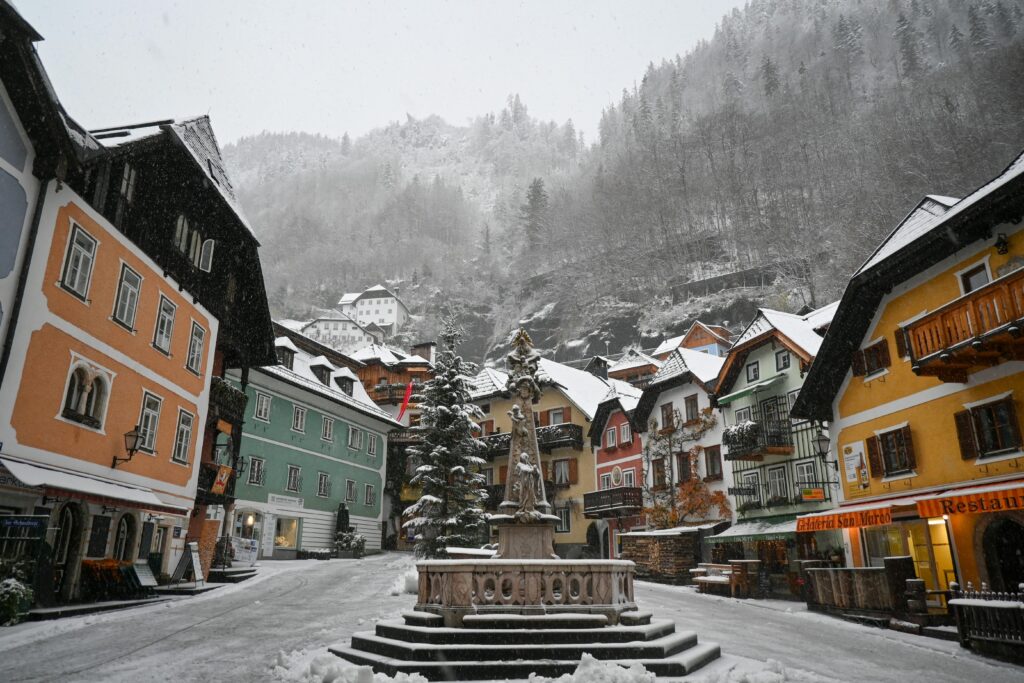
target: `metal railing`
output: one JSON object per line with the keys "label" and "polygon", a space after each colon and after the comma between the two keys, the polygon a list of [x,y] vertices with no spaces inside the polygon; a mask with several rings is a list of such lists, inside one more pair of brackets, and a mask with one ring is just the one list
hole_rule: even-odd
{"label": "metal railing", "polygon": [[971,647],[972,641],[995,642],[1019,647],[1024,655],[1024,583],[1020,584],[1017,593],[997,592],[987,590],[975,591],[968,582],[967,590],[961,590],[957,582],[951,582],[950,587],[950,595],[949,606],[955,617],[960,644],[964,647]]}
{"label": "metal railing", "polygon": [[788,416],[788,405],[783,397],[779,406],[771,415],[765,417],[759,407],[752,407],[750,421],[727,428],[723,434],[724,458],[729,461],[762,455],[771,448],[784,451],[793,447],[792,423]]}
{"label": "metal railing", "polygon": [[[583,434],[581,426],[573,423],[564,423],[562,424],[543,426],[536,429],[538,445],[541,451],[548,453],[557,448],[570,447],[580,450],[583,446]],[[484,445],[484,456],[490,458],[508,452],[511,441],[511,433],[506,432],[487,435],[480,438]]]}

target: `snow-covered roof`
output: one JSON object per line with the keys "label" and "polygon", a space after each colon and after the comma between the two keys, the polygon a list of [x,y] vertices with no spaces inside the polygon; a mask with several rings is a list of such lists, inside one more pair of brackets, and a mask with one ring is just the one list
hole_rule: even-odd
{"label": "snow-covered roof", "polygon": [[324,355],[319,355],[309,360],[309,366],[312,367],[320,366],[329,368],[334,371],[335,367]]}
{"label": "snow-covered roof", "polygon": [[348,292],[343,294],[337,305],[344,306],[353,304],[358,298],[361,294],[361,292]]}
{"label": "snow-covered roof", "polygon": [[376,343],[372,343],[355,351],[349,355],[357,360],[364,362],[376,360],[385,365],[395,365],[405,358],[406,354],[400,351]]}
{"label": "snow-covered roof", "polygon": [[686,348],[676,348],[664,362],[661,368],[651,380],[652,384],[658,384],[688,372],[692,373],[699,381],[705,384],[712,383],[717,377],[726,358]]}
{"label": "snow-covered roof", "polygon": [[354,381],[358,381],[358,377],[353,371],[346,367],[342,367],[336,369],[331,376],[333,378],[339,377],[343,377]]}
{"label": "snow-covered roof", "polygon": [[136,143],[149,138],[154,138],[166,132],[180,143],[244,227],[255,237],[252,227],[238,202],[208,116],[200,116],[172,119],[125,127],[100,129],[92,132],[105,148],[115,149]]}
{"label": "snow-covered roof", "polygon": [[616,386],[625,391],[624,387],[629,385],[618,380],[604,380],[588,372],[546,359],[541,358],[539,365],[539,370],[561,388],[563,392],[585,415],[588,420],[592,419],[600,402],[606,395],[610,386]]}
{"label": "snow-covered roof", "polygon": [[635,409],[643,392],[627,382],[615,379],[609,379],[610,386],[607,392],[602,398],[598,404],[613,400],[617,400],[623,410],[629,412]]}
{"label": "snow-covered roof", "polygon": [[678,348],[685,337],[685,334],[665,340],[657,347],[653,353],[656,356],[671,352],[674,349]]}
{"label": "snow-covered roof", "polygon": [[507,374],[493,368],[489,368],[485,367],[480,370],[476,376],[470,378],[470,395],[473,400],[481,399],[501,393],[505,388],[508,378]]}
{"label": "snow-covered roof", "polygon": [[630,348],[623,355],[620,359],[608,368],[608,373],[620,372],[644,366],[651,365],[657,368],[661,367],[662,362],[638,349]]}
{"label": "snow-covered roof", "polygon": [[726,346],[732,344],[731,339],[726,329],[717,325],[707,325],[698,320],[693,322],[687,332],[681,335],[665,340],[654,350],[653,355],[658,356],[669,353],[673,350],[680,347],[688,336],[698,327],[706,331],[707,333]]}
{"label": "snow-covered roof", "polygon": [[[950,209],[955,206],[958,211],[964,208],[956,205],[961,201],[956,198],[937,195],[927,195],[896,227],[861,267],[856,274],[869,269],[942,223],[950,213]],[[1019,157],[1014,165],[1019,166],[1018,173],[1024,170],[1024,165]],[[980,190],[963,201],[972,203]],[[988,184],[992,185],[1008,174],[1003,175]],[[987,193],[989,189],[987,184],[983,189]]]}
{"label": "snow-covered roof", "polygon": [[398,364],[419,365],[430,365],[430,361],[416,354],[412,354],[400,360]]}
{"label": "snow-covered roof", "polygon": [[754,319],[735,342],[734,348],[757,338],[774,328],[805,352],[811,358],[815,357],[821,345],[823,337],[817,331],[829,323],[837,307],[838,303],[832,303],[802,316],[764,308],[760,309]]}
{"label": "snow-covered roof", "polygon": [[298,353],[299,351],[298,347],[293,343],[291,339],[286,336],[276,337],[274,341],[275,348],[286,348],[294,353]]}
{"label": "snow-covered roof", "polygon": [[[399,425],[392,417],[373,402],[360,381],[354,381],[352,386],[353,392],[351,396],[342,391],[334,382],[323,384],[312,371],[312,367],[328,360],[323,356],[314,357],[310,354],[296,349],[291,370],[282,365],[260,367],[258,371],[283,379],[304,389],[311,391],[358,410],[374,418],[387,421],[391,426]],[[343,376],[356,379],[355,375],[348,368],[341,368],[332,373],[332,376]]]}
{"label": "snow-covered roof", "polygon": [[291,319],[280,319],[274,321],[282,326],[292,331],[300,331],[314,321],[302,321]]}
{"label": "snow-covered roof", "polygon": [[681,526],[665,529],[658,529],[646,531],[636,531],[623,533],[619,536],[644,537],[671,536],[690,533],[695,533],[714,529],[720,523],[707,523],[690,526]]}

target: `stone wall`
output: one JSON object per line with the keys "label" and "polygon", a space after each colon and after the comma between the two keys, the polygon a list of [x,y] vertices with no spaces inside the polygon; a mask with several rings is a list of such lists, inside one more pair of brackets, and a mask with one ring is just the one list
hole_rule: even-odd
{"label": "stone wall", "polygon": [[636,577],[662,583],[683,584],[691,583],[690,569],[695,568],[701,560],[700,545],[700,533],[680,533],[671,535],[624,535],[620,537],[622,541],[622,550],[621,559],[633,561],[636,565]]}

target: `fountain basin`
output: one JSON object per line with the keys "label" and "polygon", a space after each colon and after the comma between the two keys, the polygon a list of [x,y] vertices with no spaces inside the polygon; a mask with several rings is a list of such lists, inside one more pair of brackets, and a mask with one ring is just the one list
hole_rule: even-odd
{"label": "fountain basin", "polygon": [[427,560],[418,562],[419,586],[416,610],[441,615],[446,627],[462,627],[462,617],[468,614],[515,614],[530,615],[568,613],[601,614],[606,616],[609,624],[616,625],[622,612],[637,610],[633,585],[635,570],[634,562],[622,560],[506,559],[473,560]]}

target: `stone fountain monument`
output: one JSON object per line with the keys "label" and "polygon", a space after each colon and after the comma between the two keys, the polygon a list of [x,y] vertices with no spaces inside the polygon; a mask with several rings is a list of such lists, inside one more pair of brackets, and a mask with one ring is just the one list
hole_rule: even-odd
{"label": "stone fountain monument", "polygon": [[402,614],[403,622],[379,622],[375,632],[355,633],[350,647],[333,647],[330,651],[353,663],[369,665],[378,673],[418,672],[430,680],[472,680],[526,678],[531,672],[551,677],[574,671],[584,651],[597,658],[627,664],[637,661],[659,676],[684,676],[719,656],[717,644],[699,644],[696,632],[676,632],[674,623],[638,610],[634,598],[634,563],[622,560],[562,560],[554,553],[554,516],[544,490],[532,405],[542,394],[537,368],[540,359],[526,330],[518,330],[506,359],[509,375],[506,391],[514,398],[509,414],[512,425],[504,499],[489,520],[498,529],[498,549],[493,558],[465,560],[426,560],[418,562],[419,582],[416,610]]}

